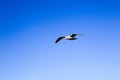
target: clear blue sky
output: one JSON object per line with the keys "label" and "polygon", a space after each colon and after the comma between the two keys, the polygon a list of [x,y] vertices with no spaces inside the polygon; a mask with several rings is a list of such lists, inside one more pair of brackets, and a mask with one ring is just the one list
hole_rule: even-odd
{"label": "clear blue sky", "polygon": [[[120,2],[116,0],[58,0],[37,0],[39,1],[33,0],[1,0],[0,3],[0,61],[0,80],[120,80]],[[58,36],[67,35],[72,33],[79,33],[86,34],[83,36],[78,36],[79,39],[75,41],[71,41],[63,40],[56,44],[54,42]]]}

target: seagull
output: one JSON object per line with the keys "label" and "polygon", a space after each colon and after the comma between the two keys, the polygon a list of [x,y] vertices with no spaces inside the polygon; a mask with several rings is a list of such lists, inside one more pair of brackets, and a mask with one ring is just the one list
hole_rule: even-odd
{"label": "seagull", "polygon": [[66,36],[62,36],[58,37],[56,41],[54,42],[57,43],[64,38],[67,40],[76,40],[78,38],[75,38],[75,36],[80,35],[82,34],[73,34]]}

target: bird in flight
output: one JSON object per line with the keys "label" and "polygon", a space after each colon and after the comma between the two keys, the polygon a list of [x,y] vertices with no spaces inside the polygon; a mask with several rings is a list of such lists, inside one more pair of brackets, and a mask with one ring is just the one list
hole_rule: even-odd
{"label": "bird in flight", "polygon": [[62,36],[58,37],[56,41],[54,42],[57,43],[64,38],[67,40],[75,40],[78,39],[74,37],[78,35],[83,35],[81,34],[73,34],[66,36]]}

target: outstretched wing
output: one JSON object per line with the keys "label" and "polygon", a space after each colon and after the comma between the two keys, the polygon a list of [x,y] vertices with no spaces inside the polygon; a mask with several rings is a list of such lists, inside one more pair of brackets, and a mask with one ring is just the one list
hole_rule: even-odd
{"label": "outstretched wing", "polygon": [[60,37],[54,42],[57,43],[62,39],[65,37]]}
{"label": "outstretched wing", "polygon": [[72,34],[69,36],[74,37],[79,34]]}

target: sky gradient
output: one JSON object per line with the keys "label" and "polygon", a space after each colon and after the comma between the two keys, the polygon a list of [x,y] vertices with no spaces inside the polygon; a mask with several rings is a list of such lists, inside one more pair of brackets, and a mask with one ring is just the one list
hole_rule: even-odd
{"label": "sky gradient", "polygon": [[[0,80],[120,80],[120,5],[120,1],[114,0],[78,0],[61,0],[59,1],[53,0],[2,0],[0,2],[1,9],[0,18],[0,66]],[[84,36],[78,36],[77,35],[78,39],[74,41],[62,40],[57,44],[55,44],[55,40],[60,36],[68,35],[74,33],[84,34]]]}

